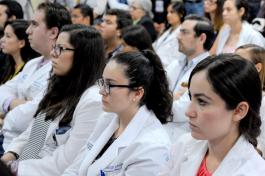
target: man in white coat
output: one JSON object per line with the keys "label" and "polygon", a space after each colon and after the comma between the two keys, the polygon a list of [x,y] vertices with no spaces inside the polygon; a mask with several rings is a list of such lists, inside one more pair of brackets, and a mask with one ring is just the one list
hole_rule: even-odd
{"label": "man in white coat", "polygon": [[69,12],[61,5],[49,3],[41,3],[39,6],[26,32],[27,32],[31,47],[42,55],[42,56],[32,60],[27,63],[22,71],[16,77],[0,87],[0,111],[6,114],[5,116],[3,129],[4,139],[4,149],[11,142],[14,137],[16,137],[24,131],[30,123],[40,101],[47,86],[47,82],[51,69],[50,54],[52,46],[55,42],[61,27],[66,24],[70,24],[71,20]]}
{"label": "man in white coat", "polygon": [[165,127],[169,134],[172,140],[189,131],[188,125],[187,121],[188,121],[187,117],[185,116],[185,112],[190,101],[188,94],[187,87],[187,83],[191,72],[196,65],[202,60],[209,56],[208,50],[211,48],[214,35],[214,31],[212,26],[208,19],[195,15],[190,15],[185,18],[183,23],[181,24],[180,31],[179,35],[177,36],[179,43],[179,51],[185,54],[186,56],[185,58],[174,61],[168,66],[166,70],[169,81],[170,90],[172,91],[174,96],[173,109],[173,121],[165,125]]}

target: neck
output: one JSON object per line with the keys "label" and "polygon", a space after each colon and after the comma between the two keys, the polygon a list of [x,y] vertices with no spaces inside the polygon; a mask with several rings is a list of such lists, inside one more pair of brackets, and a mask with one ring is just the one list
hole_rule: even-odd
{"label": "neck", "polygon": [[139,109],[139,107],[137,106],[133,107],[135,108],[131,108],[124,111],[118,114],[119,120],[119,127],[117,131],[115,132],[115,136],[117,137],[121,135],[122,133],[126,128],[130,122],[132,120]]}
{"label": "neck", "polygon": [[111,52],[121,44],[121,41],[120,40],[115,38],[116,39],[109,40],[105,40],[105,45],[107,54],[109,54]]}
{"label": "neck", "polygon": [[17,67],[24,63],[24,62],[20,54],[20,51],[11,55],[13,58],[15,62],[15,66]]}
{"label": "neck", "polygon": [[239,34],[241,32],[242,26],[242,22],[240,22],[242,21],[238,22],[230,26],[231,28],[231,34]]}
{"label": "neck", "polygon": [[235,129],[231,130],[230,134],[224,136],[217,139],[211,140],[208,141],[208,153],[207,158],[209,165],[208,163],[209,169],[214,172],[223,160],[232,147],[233,147],[240,135],[236,127]]}
{"label": "neck", "polygon": [[171,26],[173,30],[177,28],[180,24],[179,22],[175,24],[172,24]]}
{"label": "neck", "polygon": [[207,52],[203,49],[202,49],[198,51],[193,53],[190,55],[186,55],[188,60],[189,61],[195,58],[205,52]]}
{"label": "neck", "polygon": [[211,21],[212,21],[213,24],[215,19],[215,14],[216,13],[212,12],[210,13],[209,13]]}
{"label": "neck", "polygon": [[51,56],[52,47],[55,43],[55,40],[52,40],[48,41],[47,45],[43,51],[42,52],[38,52],[43,56],[44,56],[44,60],[50,60]]}

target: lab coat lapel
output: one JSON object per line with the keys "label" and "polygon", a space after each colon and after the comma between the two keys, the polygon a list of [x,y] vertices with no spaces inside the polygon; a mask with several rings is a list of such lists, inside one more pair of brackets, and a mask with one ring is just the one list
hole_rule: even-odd
{"label": "lab coat lapel", "polygon": [[[44,75],[49,74],[49,73],[51,69],[51,61],[47,61],[49,62],[47,63],[37,70],[35,69],[37,68],[33,69],[30,71],[32,72],[27,74],[30,75],[30,76],[25,83],[26,84],[27,84],[27,86],[24,86],[27,87],[31,87],[29,86],[28,85],[31,85],[32,85],[35,80],[39,80],[37,79],[41,77]],[[39,65],[37,63],[36,67]]]}
{"label": "lab coat lapel", "polygon": [[[146,123],[146,122],[150,116],[151,115],[145,107],[141,107],[126,128],[120,137],[116,140],[114,142],[106,151],[101,157],[101,158],[94,163],[88,171],[89,175],[95,175],[99,173],[99,170],[101,170],[105,168],[118,156],[119,150],[127,146],[137,137],[140,132],[144,127]],[[111,136],[110,134],[109,138],[105,139],[107,141]],[[102,147],[103,146],[99,147],[102,148]]]}
{"label": "lab coat lapel", "polygon": [[184,156],[184,160],[181,165],[180,168],[180,176],[187,176],[196,175],[196,174],[203,159],[206,153],[208,147],[207,146],[207,142],[205,142],[204,145],[196,145],[188,146],[185,152]]}
{"label": "lab coat lapel", "polygon": [[[239,169],[242,164],[245,164],[243,163],[249,159],[247,157],[249,152],[248,145],[252,145],[245,141],[245,140],[243,136],[241,136],[232,148],[227,154],[214,173],[213,172],[214,176],[221,176],[227,174],[227,170],[228,171],[231,173],[235,173],[235,171]],[[244,155],[242,155],[242,152],[244,152]]]}
{"label": "lab coat lapel", "polygon": [[[102,129],[103,131],[101,135],[90,135],[92,136],[90,140],[89,140],[87,144],[87,148],[88,148],[85,160],[82,163],[80,167],[80,175],[87,175],[88,172],[88,175],[96,175],[95,170],[90,169],[89,167],[90,167],[92,163],[100,152],[111,137],[118,127],[118,119],[119,118],[115,117],[106,128],[106,129]],[[95,161],[94,165],[98,162],[96,161]],[[106,126],[102,127],[104,128]],[[100,132],[99,130],[98,132]]]}

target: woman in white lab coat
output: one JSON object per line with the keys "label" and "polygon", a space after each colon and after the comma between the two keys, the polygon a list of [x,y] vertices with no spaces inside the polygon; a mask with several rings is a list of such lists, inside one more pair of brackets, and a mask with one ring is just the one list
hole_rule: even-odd
{"label": "woman in white lab coat", "polygon": [[247,44],[255,44],[260,46],[265,47],[265,40],[263,36],[257,31],[253,29],[253,28],[246,20],[248,13],[248,5],[247,0],[225,0],[223,8],[223,16],[224,24],[219,33],[210,51],[212,54],[229,53],[234,53],[237,48],[242,45]]}
{"label": "woman in white lab coat", "polygon": [[261,129],[261,133],[258,139],[258,150],[259,148],[262,152],[264,158],[265,156],[265,49],[257,45],[253,44],[246,44],[248,45],[243,45],[239,47],[236,51],[236,53],[240,55],[240,56],[253,62],[254,63],[256,68],[259,73],[260,78],[261,80],[263,93],[262,94],[262,102],[260,112],[260,114],[262,122]]}
{"label": "woman in white lab coat", "polygon": [[189,93],[191,98],[191,102],[186,113],[189,118],[189,122],[191,130],[191,134],[185,134],[178,140],[172,148],[172,155],[167,167],[159,175],[170,175],[185,176],[192,175],[209,176],[207,175],[220,176],[227,175],[234,176],[238,175],[251,176],[263,176],[265,172],[265,162],[256,150],[257,144],[257,137],[260,133],[261,120],[259,114],[262,96],[261,85],[258,73],[253,64],[237,55],[229,54],[224,54],[217,56],[210,56],[198,64],[192,72],[189,81]]}
{"label": "woman in white lab coat", "polygon": [[170,4],[167,9],[167,19],[168,23],[170,26],[153,44],[154,49],[161,59],[162,62],[165,69],[172,61],[184,58],[185,56],[184,54],[179,51],[179,44],[177,38],[177,36],[179,32],[179,27],[185,16],[185,10],[184,6],[182,2],[175,2],[171,4]]}
{"label": "woman in white lab coat", "polygon": [[64,176],[77,176],[118,175],[134,175],[153,176],[157,175],[160,168],[165,164],[168,159],[170,142],[166,132],[164,130],[161,123],[165,123],[171,115],[172,96],[169,92],[167,79],[160,60],[151,50],[146,50],[142,53],[138,52],[132,52],[122,53],[115,56],[109,61],[104,70],[102,79],[98,81],[100,88],[100,94],[102,95],[103,109],[107,112],[112,112],[117,115],[111,119],[108,113],[101,117],[94,131],[88,140],[88,142],[82,149],[72,165],[65,171]]}
{"label": "woman in white lab coat", "polygon": [[[18,164],[17,174],[20,176],[33,176],[37,175],[44,176],[51,176],[61,175],[62,173],[73,160],[82,146],[84,145],[88,137],[92,132],[98,118],[103,113],[100,98],[97,93],[99,90],[95,83],[101,76],[105,64],[104,53],[104,47],[103,40],[100,34],[96,29],[82,25],[65,25],[62,29],[54,46],[51,53],[52,57],[52,74],[50,78],[47,91],[39,105],[33,121],[26,131],[12,141],[1,159],[6,162],[17,160]],[[11,162],[12,169],[16,167],[16,162]]]}

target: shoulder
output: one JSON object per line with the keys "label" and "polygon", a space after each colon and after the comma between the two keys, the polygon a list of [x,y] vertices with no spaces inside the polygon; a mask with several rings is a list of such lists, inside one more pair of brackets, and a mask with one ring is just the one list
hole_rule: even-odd
{"label": "shoulder", "polygon": [[148,143],[156,144],[161,145],[170,145],[170,141],[169,137],[167,133],[160,122],[156,119],[154,119],[154,121],[148,124],[146,124],[139,134],[135,141],[136,142],[140,144],[146,145]]}
{"label": "shoulder", "polygon": [[[253,146],[248,142],[245,139],[240,141],[238,147],[240,147],[238,151],[236,152],[234,157],[240,160],[241,165],[237,171],[239,173],[247,173],[250,175],[255,175],[259,176],[264,175],[265,171],[265,160],[261,157]],[[240,155],[242,154],[243,151],[244,153],[244,155]]]}
{"label": "shoulder", "polygon": [[82,94],[80,101],[81,102],[95,102],[100,103],[101,101],[101,97],[99,93],[99,89],[98,86],[94,85],[90,87]]}
{"label": "shoulder", "polygon": [[44,56],[42,56],[32,59],[25,64],[24,69],[28,68],[31,67],[29,68],[36,66],[40,61],[41,63],[41,61],[43,57]]}
{"label": "shoulder", "polygon": [[263,38],[263,36],[257,31],[247,22],[243,22],[243,26],[242,27],[244,31],[245,29],[246,34],[250,36],[255,37],[255,36],[258,37]]}
{"label": "shoulder", "polygon": [[172,70],[175,71],[177,71],[175,70],[181,67],[180,61],[179,63],[179,60],[175,60],[171,62],[170,65],[167,66],[165,70],[168,72],[171,72]]}
{"label": "shoulder", "polygon": [[179,150],[180,149],[184,150],[185,148],[189,148],[193,149],[199,146],[205,146],[207,142],[208,141],[202,140],[198,140],[194,139],[191,135],[191,133],[187,133],[182,135],[181,135],[177,141],[175,141],[175,142],[172,146],[172,148],[175,148]]}

